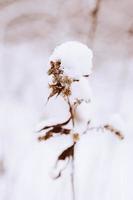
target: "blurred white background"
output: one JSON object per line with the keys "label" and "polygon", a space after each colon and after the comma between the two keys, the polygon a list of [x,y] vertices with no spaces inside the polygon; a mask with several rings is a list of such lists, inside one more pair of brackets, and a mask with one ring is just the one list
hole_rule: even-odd
{"label": "blurred white background", "polygon": [[[41,186],[46,184],[45,179],[47,175],[43,177],[43,166],[40,170],[41,163],[39,162],[48,151],[42,144],[37,147],[41,153],[37,153],[33,148],[36,138],[36,134],[34,131],[36,125],[43,116],[46,98],[45,87],[45,76],[48,57],[57,44],[70,40],[76,40],[84,43],[94,50],[94,65],[93,74],[90,80],[91,86],[93,90],[94,102],[97,104],[95,109],[100,121],[105,121],[112,116],[120,116],[126,131],[127,136],[132,139],[132,124],[133,114],[132,110],[133,94],[133,0],[66,0],[68,1],[60,0],[0,0],[0,200],[21,199],[27,200],[32,199],[44,199],[49,200],[53,198],[58,200],[63,197],[55,197],[54,195],[61,187],[54,189],[50,197],[48,188]],[[26,159],[27,154],[32,155],[34,159],[28,164],[24,164]],[[25,175],[24,181],[19,184],[18,178],[20,174]],[[129,193],[128,198],[116,196],[119,199],[129,200],[133,194]],[[28,185],[24,196],[24,191],[21,191],[27,181]],[[29,195],[38,187],[36,195],[31,196]],[[36,174],[36,178],[32,177],[32,171]],[[28,176],[30,170],[30,179],[28,183]],[[105,195],[103,199],[108,199]],[[28,190],[29,196],[26,197]],[[50,164],[45,168],[48,169]],[[48,158],[44,160],[48,162]],[[25,165],[23,173],[23,165]],[[14,193],[18,190],[18,194]],[[48,179],[51,185],[51,180]],[[96,198],[90,198],[91,200]],[[30,184],[31,190],[29,189]]]}

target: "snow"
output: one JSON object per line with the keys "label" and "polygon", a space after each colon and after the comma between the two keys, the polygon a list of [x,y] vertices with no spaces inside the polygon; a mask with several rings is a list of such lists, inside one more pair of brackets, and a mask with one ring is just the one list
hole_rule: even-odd
{"label": "snow", "polygon": [[56,47],[52,55],[51,55],[49,60],[52,61],[61,60],[61,65],[63,69],[64,67],[64,71],[66,75],[71,76],[75,78],[81,77],[83,75],[88,75],[91,73],[92,69],[92,56],[93,58],[92,52],[87,46],[79,42],[75,41],[68,41]]}
{"label": "snow", "polygon": [[[133,149],[131,141],[126,139],[122,141],[120,141],[113,136],[112,134],[104,133],[100,131],[98,132],[92,131],[88,136],[82,137],[76,148],[75,169],[76,188],[77,194],[76,199],[80,200],[82,199],[86,200],[89,199],[93,200],[102,199],[110,199],[108,200],[117,199],[122,199],[120,200],[128,199],[132,200],[133,196],[132,188],[133,180],[133,174],[131,171],[133,166],[132,157],[132,151]],[[92,154],[93,156],[93,163],[92,160]],[[128,164],[130,159],[130,165]]]}
{"label": "snow", "polygon": [[[6,95],[1,98],[1,122],[1,156],[5,159],[4,164],[6,168],[6,174],[0,177],[0,199],[17,200],[34,200],[38,199],[40,200],[47,199],[52,200],[56,198],[56,200],[63,200],[72,199],[71,182],[71,163],[64,171],[61,178],[57,180],[52,179],[58,171],[55,167],[56,160],[61,151],[72,144],[71,137],[59,136],[53,138],[46,142],[38,143],[37,141],[38,133],[33,131],[35,125],[45,107],[45,103],[47,99],[48,92],[46,88],[47,80],[45,73],[44,66],[48,58],[44,58],[44,55],[38,55],[31,47],[23,45],[5,48],[2,52],[4,56],[2,61],[3,65],[7,67],[9,62],[13,68],[15,76],[8,76],[5,72],[6,79],[8,79]],[[96,133],[95,131],[90,132],[82,137],[76,147],[74,169],[75,167],[75,183],[76,199],[80,200],[89,198],[95,200],[100,197],[103,200],[109,199],[110,200],[124,199],[132,200],[133,196],[132,188],[133,182],[133,172],[132,174],[133,164],[132,158],[133,146],[132,130],[131,126],[126,126],[129,120],[116,113],[107,117],[106,108],[107,101],[110,107],[113,100],[108,96],[108,92],[109,85],[105,84],[105,77],[99,80],[96,76],[96,86],[93,85],[93,96],[92,101],[89,106],[94,109],[92,114],[94,121],[94,125],[99,125],[105,122],[110,122],[124,133],[125,138],[122,142],[112,134],[100,131]],[[81,78],[78,87],[80,90],[80,95],[85,98],[90,97],[90,92],[88,89],[89,84],[88,80]],[[50,117],[54,109],[54,115],[55,113],[57,102],[61,100],[57,98],[55,102],[52,98],[48,105],[51,109]],[[19,80],[20,85],[26,83],[25,87],[22,87],[21,93],[23,100],[20,95],[14,100],[12,94],[17,95],[19,89],[17,84]],[[59,104],[58,111],[63,116],[64,111],[60,108],[65,104]],[[46,122],[51,123],[55,120],[65,120],[57,117]],[[45,123],[46,116],[43,114],[41,121]],[[82,103],[81,111],[79,106],[80,116],[82,109],[87,110]],[[24,77],[27,77],[27,73],[29,79],[25,82]],[[72,94],[76,97],[78,90]],[[99,87],[103,84],[103,92]],[[4,60],[8,56],[8,63]],[[16,74],[19,74],[20,79],[17,78]],[[92,75],[95,76],[95,69]],[[88,85],[85,89],[86,82],[86,80]],[[1,79],[2,86],[3,84],[3,79]],[[43,126],[44,124],[40,124],[39,127]],[[111,88],[113,83],[110,82]],[[53,101],[55,104],[52,108]],[[126,108],[123,108],[125,113]],[[126,112],[126,117],[129,115]],[[105,91],[107,96],[104,95]]]}
{"label": "snow", "polygon": [[[46,118],[45,111],[45,104],[48,94],[47,88],[45,86],[47,82],[46,71],[46,65],[50,52],[56,45],[68,40],[79,40],[90,45],[92,44],[94,49],[94,72],[90,77],[90,84],[93,90],[93,97],[90,106],[93,111],[92,115],[94,126],[109,122],[123,132],[125,138],[122,142],[116,137],[109,133],[100,131],[98,132],[93,131],[83,136],[76,147],[75,168],[75,184],[76,200],[119,200],[133,200],[133,194],[132,188],[133,182],[133,175],[132,171],[133,167],[132,155],[133,149],[133,125],[132,121],[133,117],[132,109],[133,95],[133,81],[132,36],[127,30],[132,29],[131,23],[132,18],[132,0],[117,1],[113,0],[106,1],[102,1],[100,12],[98,15],[98,24],[93,42],[90,37],[90,31],[93,21],[90,11],[95,7],[95,1],[90,0],[78,1],[64,1],[63,4],[60,0],[54,1],[18,1],[12,0],[8,1],[2,0],[0,4],[1,13],[0,26],[0,105],[0,158],[4,163],[5,174],[0,175],[0,200],[45,200],[68,200],[72,200],[71,181],[71,163],[64,171],[61,178],[57,180],[53,180],[51,176],[56,175],[55,163],[58,155],[65,148],[71,144],[71,138],[67,137],[55,137],[45,143],[38,143],[37,138],[38,134],[34,129],[35,124],[39,121],[43,123]],[[57,119],[55,105],[49,100],[49,108],[55,115],[54,119],[48,123],[64,119]],[[87,85],[86,90],[80,90],[83,97],[91,95]],[[58,108],[58,112],[63,116],[64,111],[59,108],[63,106],[63,102]],[[82,109],[86,110],[83,103],[79,110],[80,113]],[[55,101],[61,101],[58,97]],[[77,85],[82,88],[82,84]],[[90,93],[85,96],[85,92]],[[112,16],[107,18],[107,15]]]}
{"label": "snow", "polygon": [[[95,200],[99,197],[106,200],[119,199],[123,200],[128,199],[129,200],[133,198],[132,188],[133,179],[133,175],[129,173],[133,166],[133,162],[131,162],[129,166],[127,161],[132,159],[132,141],[126,138],[121,142],[115,135],[108,132],[100,130],[99,131],[93,130],[82,136],[76,146],[75,151],[74,172],[75,196],[77,200],[89,200],[87,199]],[[46,169],[45,173],[40,170],[36,175],[36,170],[32,169],[29,182],[26,183],[26,188],[19,192],[19,188],[22,188],[23,181],[25,180],[25,170],[23,173],[17,184],[17,195],[15,198],[20,200],[25,198],[25,193],[31,199],[35,199],[39,197],[40,200],[43,199],[43,195],[47,198],[51,200],[55,198],[56,195],[56,199],[72,199],[71,182],[71,172],[72,174],[71,161],[66,168],[67,159],[65,162],[60,162],[57,168],[54,167],[58,156],[65,148],[73,144],[70,136],[56,136],[44,144],[40,144],[41,147],[37,146],[34,150],[34,159],[29,162],[33,163],[36,159],[38,166],[41,162],[41,169]],[[91,110],[94,105],[90,103],[88,104],[84,102],[78,109],[79,120],[75,129],[75,132],[84,129],[85,123],[90,119],[93,120],[93,124],[97,125],[98,120],[96,115]],[[88,88],[87,92],[85,87],[89,88],[89,83],[84,77],[81,77],[78,83],[73,86],[71,101],[72,101],[76,98],[82,98],[86,100],[92,99]],[[104,120],[101,116],[103,123],[110,123],[122,131],[126,136],[126,129],[123,120],[119,114],[115,114],[110,117],[112,118]],[[55,98],[50,101],[50,106],[54,112],[57,108],[57,115],[62,114],[61,120],[59,117],[55,117],[56,122],[60,122],[63,118],[65,107],[60,103],[61,99]],[[52,180],[58,173],[61,168],[63,169],[66,167],[61,177],[57,180]],[[36,183],[45,185],[45,189],[41,187],[37,187],[30,183],[33,178],[38,182]],[[46,123],[54,123],[53,119],[44,121]],[[58,112],[58,108],[62,110],[62,113]],[[44,150],[39,150],[38,148],[42,148]],[[80,126],[81,121],[84,123]],[[34,186],[36,190],[32,190]],[[38,196],[38,192],[42,194]],[[40,162],[38,159],[40,155]],[[50,184],[50,191],[48,188]],[[50,112],[49,118],[52,113]],[[42,162],[42,156],[44,160]]]}

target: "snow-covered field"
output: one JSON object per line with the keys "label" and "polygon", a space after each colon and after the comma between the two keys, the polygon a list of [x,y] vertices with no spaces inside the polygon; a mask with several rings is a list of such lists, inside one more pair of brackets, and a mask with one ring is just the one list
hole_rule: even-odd
{"label": "snow-covered field", "polygon": [[[56,45],[68,40],[78,40],[87,43],[88,46],[93,46],[94,54],[94,67],[92,76],[90,78],[90,83],[93,93],[93,104],[92,102],[94,125],[97,125],[109,122],[122,131],[125,137],[121,142],[114,134],[93,131],[88,134],[83,136],[76,146],[74,168],[75,200],[133,200],[133,192],[132,188],[133,182],[133,163],[132,159],[133,145],[133,138],[132,134],[133,128],[132,122],[133,116],[132,112],[133,92],[133,72],[132,43],[131,26],[130,22],[132,17],[132,0],[117,1],[113,0],[105,1],[101,1],[98,24],[93,44],[90,45],[89,32],[91,25],[87,22],[88,12],[87,6],[92,9],[96,1],[67,1],[62,3],[61,1],[26,1],[22,0],[18,1],[8,1],[4,0],[0,2],[0,92],[0,196],[0,200],[53,200],[72,199],[71,170],[71,163],[63,173],[62,177],[56,180],[51,178],[54,172],[54,168],[57,157],[63,149],[71,144],[70,138],[66,136],[53,138],[46,142],[38,143],[37,138],[36,127],[40,121],[43,121],[45,114],[45,104],[48,93],[46,84],[47,80],[46,74],[48,58],[53,49]],[[105,17],[108,13],[111,17],[109,18]],[[130,29],[130,34],[126,33]]]}

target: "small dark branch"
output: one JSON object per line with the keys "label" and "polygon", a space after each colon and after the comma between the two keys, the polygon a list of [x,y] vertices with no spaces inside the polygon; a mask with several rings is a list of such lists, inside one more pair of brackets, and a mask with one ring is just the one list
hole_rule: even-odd
{"label": "small dark branch", "polygon": [[131,29],[128,30],[129,35],[133,36],[133,28]]}
{"label": "small dark branch", "polygon": [[89,120],[87,123],[87,125],[85,131],[84,130],[83,134],[86,134],[89,129],[90,129],[90,125],[91,121]]}
{"label": "small dark branch", "polygon": [[112,126],[113,125],[106,124],[105,126],[104,124],[104,129],[105,129],[111,132],[112,133],[114,133],[117,137],[118,135],[119,139],[123,140],[124,138],[123,134],[117,129]]}
{"label": "small dark branch", "polygon": [[74,177],[74,171],[75,173],[74,164],[74,157],[72,160],[72,167],[71,180],[72,188],[72,192],[73,200],[75,200],[75,190]]}
{"label": "small dark branch", "polygon": [[129,36],[133,36],[133,23],[132,25],[129,29],[128,32]]}
{"label": "small dark branch", "polygon": [[79,105],[84,101],[83,99],[79,99],[77,98],[73,104],[71,104],[69,98],[67,98],[67,101],[69,106],[69,110],[72,122],[72,123],[74,127],[74,122],[76,110]]}
{"label": "small dark branch", "polygon": [[71,103],[70,102],[69,98],[67,98],[67,101],[69,106],[69,110],[72,122],[72,123],[74,127],[74,115]]}
{"label": "small dark branch", "polygon": [[96,32],[98,23],[98,18],[101,2],[103,0],[96,0],[96,4],[94,9],[93,9],[91,13],[92,21],[92,26],[90,34],[90,37],[93,43],[95,36]]}
{"label": "small dark branch", "polygon": [[5,169],[4,162],[3,160],[0,160],[0,176],[1,176],[5,173]]}
{"label": "small dark branch", "polygon": [[89,122],[86,129],[83,133],[84,134],[85,134],[89,131],[90,131],[94,130],[98,132],[99,131],[105,131],[106,130],[114,134],[120,139],[122,139],[120,140],[124,139],[124,137],[122,133],[120,132],[122,131],[120,131],[112,126],[113,125],[105,124],[104,126],[90,127],[89,124]]}
{"label": "small dark branch", "polygon": [[88,74],[84,75],[83,76],[83,77],[88,78],[89,78],[90,75]]}

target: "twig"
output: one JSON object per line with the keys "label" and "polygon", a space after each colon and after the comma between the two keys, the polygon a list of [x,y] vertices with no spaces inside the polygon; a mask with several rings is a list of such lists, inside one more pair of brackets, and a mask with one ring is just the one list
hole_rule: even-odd
{"label": "twig", "polygon": [[71,163],[72,161],[72,167],[71,180],[72,188],[72,192],[73,200],[75,200],[75,190],[74,177],[74,171],[75,173],[74,166],[74,158],[73,156]]}
{"label": "twig", "polygon": [[90,33],[90,36],[92,43],[93,44],[96,32],[98,23],[98,16],[100,9],[101,1],[103,0],[96,0],[96,4],[94,9],[91,11],[92,21],[92,25]]}
{"label": "twig", "polygon": [[106,130],[116,135],[119,139],[123,140],[124,138],[124,137],[121,131],[115,128],[111,125],[110,124],[106,124],[102,126],[92,127],[87,126],[86,130],[82,133],[85,134],[89,131],[94,130],[96,130],[98,132],[99,131],[103,131],[104,132]]}

